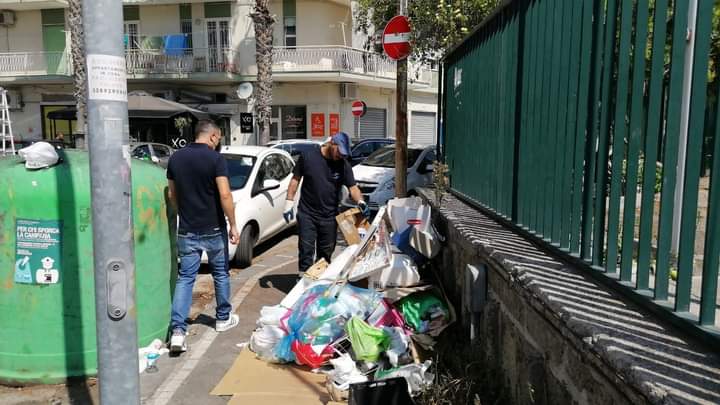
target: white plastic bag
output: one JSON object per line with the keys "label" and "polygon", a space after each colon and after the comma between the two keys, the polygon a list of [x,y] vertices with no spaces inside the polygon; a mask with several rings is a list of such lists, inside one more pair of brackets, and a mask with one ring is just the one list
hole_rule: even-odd
{"label": "white plastic bag", "polygon": [[411,258],[406,255],[393,253],[391,264],[384,269],[379,274],[377,273],[370,278],[370,285],[374,288],[383,289],[388,288],[411,287],[420,284],[420,275],[417,267]]}
{"label": "white plastic bag", "polygon": [[387,212],[388,212],[393,231],[401,233],[409,226],[408,220],[413,220],[417,218],[417,212],[422,204],[422,199],[418,197],[411,197],[407,198],[395,198],[388,201],[387,206]]}
{"label": "white plastic bag", "polygon": [[329,377],[336,388],[341,391],[344,391],[349,389],[350,384],[366,382],[369,379],[357,368],[356,364],[348,354],[343,353],[337,358],[330,360],[330,364],[333,366],[333,370],[328,373]]}
{"label": "white plastic bag", "polygon": [[265,306],[261,308],[260,313],[260,317],[257,321],[257,325],[260,327],[267,326],[281,326],[280,320],[289,310],[279,305],[275,305],[273,306]]}
{"label": "white plastic bag", "polygon": [[52,166],[58,162],[59,157],[53,146],[46,142],[37,142],[29,146],[19,150],[18,153],[25,162],[25,167],[28,169],[38,169]]}
{"label": "white plastic bag", "polygon": [[431,211],[431,207],[426,204],[422,204],[418,209],[416,215],[415,224],[411,230],[410,237],[410,246],[427,258],[433,259],[439,252],[441,239],[437,234],[432,224]]}
{"label": "white plastic bag", "polygon": [[404,377],[407,382],[409,392],[413,396],[417,395],[422,392],[423,388],[431,386],[436,376],[428,371],[432,363],[429,359],[421,364],[413,363],[401,367],[378,373],[375,374],[376,380],[381,380],[399,377]]}
{"label": "white plastic bag", "polygon": [[277,361],[277,360],[273,352],[276,345],[281,339],[288,334],[278,326],[266,325],[256,330],[252,334],[249,345],[250,349],[259,357],[268,361]]}
{"label": "white plastic bag", "polygon": [[154,339],[149,345],[138,350],[139,372],[142,373],[148,367],[147,354],[154,352],[160,355],[166,354],[170,351],[166,348],[165,349],[163,342],[159,339]]}

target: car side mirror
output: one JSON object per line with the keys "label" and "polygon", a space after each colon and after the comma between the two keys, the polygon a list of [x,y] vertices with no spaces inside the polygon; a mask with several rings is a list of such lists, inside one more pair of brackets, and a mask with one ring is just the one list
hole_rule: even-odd
{"label": "car side mirror", "polygon": [[159,158],[155,156],[151,156],[151,161],[156,164],[160,162]]}
{"label": "car side mirror", "polygon": [[264,180],[263,185],[259,192],[263,192],[278,189],[280,188],[280,183],[278,180],[272,179],[268,179]]}

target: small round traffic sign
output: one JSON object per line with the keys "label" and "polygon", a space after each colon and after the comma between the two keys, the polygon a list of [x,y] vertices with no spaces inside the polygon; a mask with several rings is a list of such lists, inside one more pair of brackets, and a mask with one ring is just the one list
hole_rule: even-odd
{"label": "small round traffic sign", "polygon": [[407,58],[411,50],[409,39],[411,30],[409,21],[407,17],[402,15],[393,17],[384,28],[382,40],[383,48],[388,57],[395,60],[401,60]]}
{"label": "small round traffic sign", "polygon": [[361,117],[365,115],[367,108],[366,104],[362,101],[358,100],[359,101],[354,101],[352,104],[352,114],[357,117]]}

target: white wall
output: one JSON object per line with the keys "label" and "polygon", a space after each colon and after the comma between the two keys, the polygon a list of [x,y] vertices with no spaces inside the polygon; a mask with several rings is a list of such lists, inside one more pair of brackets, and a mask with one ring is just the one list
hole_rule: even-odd
{"label": "white wall", "polygon": [[[312,45],[352,45],[351,20],[350,7],[342,6],[332,2],[315,0],[297,0],[296,6],[297,20],[297,45],[301,46]],[[345,42],[343,38],[342,24],[339,22],[345,22]],[[282,30],[282,24],[277,28]]]}
{"label": "white wall", "polygon": [[10,27],[0,27],[0,52],[27,51],[43,51],[42,23],[40,10],[35,10],[31,11],[19,11],[15,12],[16,21],[14,25]]}
{"label": "white wall", "polygon": [[12,126],[14,136],[19,139],[28,140],[42,139],[42,128],[41,105],[73,105],[73,101],[52,103],[48,102],[42,103],[42,94],[72,94],[72,87],[69,85],[38,85],[34,86],[10,87],[7,89],[20,90],[24,105],[22,110],[11,110],[10,115]]}
{"label": "white wall", "polygon": [[161,36],[169,34],[176,34],[181,32],[180,23],[179,7],[176,3],[172,5],[146,6],[139,7],[140,20],[139,35],[156,36]]}

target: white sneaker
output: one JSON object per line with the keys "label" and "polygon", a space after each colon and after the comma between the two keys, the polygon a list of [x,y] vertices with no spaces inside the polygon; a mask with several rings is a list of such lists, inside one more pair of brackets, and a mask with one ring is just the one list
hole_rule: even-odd
{"label": "white sneaker", "polygon": [[187,351],[186,333],[179,329],[174,331],[170,340],[170,346],[169,350],[174,353],[178,353]]}
{"label": "white sneaker", "polygon": [[222,321],[220,320],[216,320],[215,330],[218,332],[223,332],[235,327],[239,324],[239,316],[236,314],[230,314],[230,317],[226,320]]}

